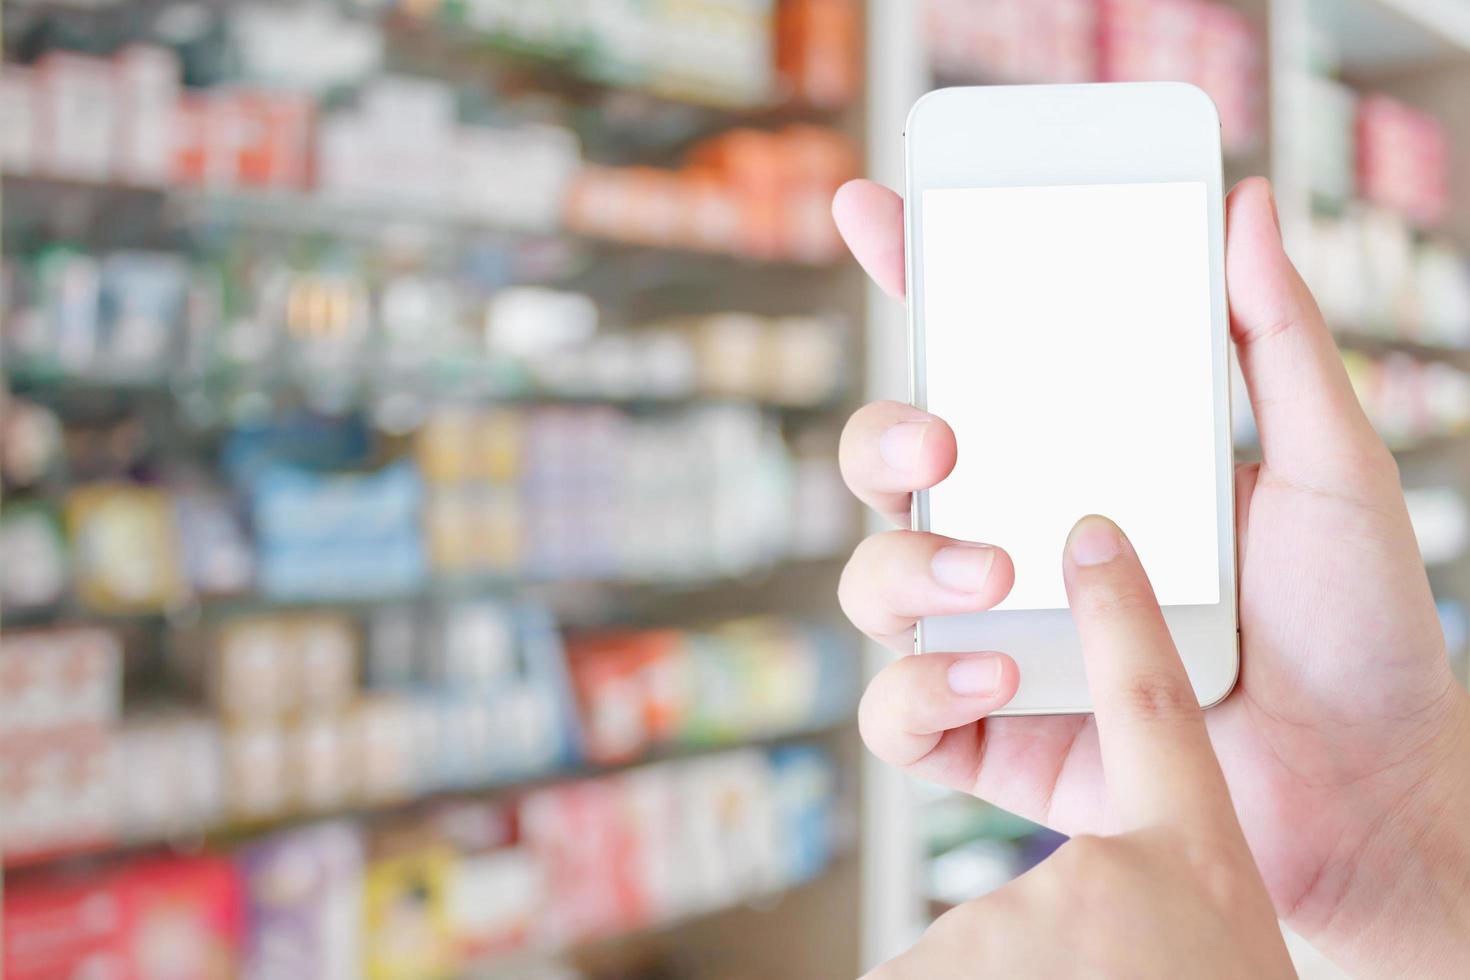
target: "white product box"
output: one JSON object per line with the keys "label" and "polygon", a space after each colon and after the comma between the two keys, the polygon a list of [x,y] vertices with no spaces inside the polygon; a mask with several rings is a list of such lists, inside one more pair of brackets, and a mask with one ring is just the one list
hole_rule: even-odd
{"label": "white product box", "polygon": [[0,172],[8,174],[30,174],[36,165],[37,143],[35,109],[35,73],[29,69],[5,64],[0,70]]}
{"label": "white product box", "polygon": [[64,52],[52,52],[38,61],[37,112],[40,151],[38,169],[62,178],[105,182],[111,176],[117,119],[117,103],[112,63],[106,60]]}
{"label": "white product box", "polygon": [[133,45],[115,55],[114,65],[118,105],[114,167],[117,177],[124,182],[148,186],[160,186],[168,183],[172,175],[177,141],[176,126],[181,88],[181,66],[177,55],[167,49],[155,46]]}

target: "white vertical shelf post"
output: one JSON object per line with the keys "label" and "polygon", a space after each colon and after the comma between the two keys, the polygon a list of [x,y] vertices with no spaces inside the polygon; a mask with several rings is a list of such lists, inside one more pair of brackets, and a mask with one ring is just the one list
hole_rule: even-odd
{"label": "white vertical shelf post", "polygon": [[[913,790],[908,777],[864,754],[863,792],[861,961],[865,971],[905,949],[926,925],[920,878],[923,866]],[[910,106],[931,85],[920,33],[920,5],[909,0],[869,0],[867,8],[867,153],[869,177],[901,189],[904,175],[903,129]],[[907,329],[905,307],[869,282],[865,300],[867,366],[865,396],[905,400],[909,398]],[[893,657],[888,650],[871,643],[865,649],[866,672],[869,677]],[[877,518],[870,520],[870,530],[882,528]]]}

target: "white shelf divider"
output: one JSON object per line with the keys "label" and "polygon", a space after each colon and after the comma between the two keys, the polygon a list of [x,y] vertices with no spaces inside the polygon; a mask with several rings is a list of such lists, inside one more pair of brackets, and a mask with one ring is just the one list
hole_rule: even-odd
{"label": "white shelf divider", "polygon": [[[908,948],[926,925],[922,901],[924,864],[911,781],[907,776],[864,752],[863,788],[861,964],[866,971]],[[867,0],[867,172],[873,178],[896,189],[902,188],[905,170],[903,132],[909,108],[930,86],[930,73],[922,42],[918,6],[909,0]],[[907,320],[904,306],[869,281],[866,286],[866,397],[905,401],[909,398]],[[865,675],[871,677],[894,657],[890,651],[872,642],[865,647]],[[876,514],[869,519],[870,532],[887,528]]]}

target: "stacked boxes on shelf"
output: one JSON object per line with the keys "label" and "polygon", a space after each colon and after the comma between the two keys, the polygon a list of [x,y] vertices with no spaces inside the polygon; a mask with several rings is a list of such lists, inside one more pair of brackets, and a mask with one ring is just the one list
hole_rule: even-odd
{"label": "stacked boxes on shelf", "polygon": [[58,872],[33,873],[8,880],[4,901],[3,967],[7,979],[40,980],[104,966],[118,976],[241,976],[254,980],[290,976],[343,980],[357,977],[404,978],[453,975],[521,950],[556,948],[610,933],[656,925],[793,886],[820,872],[845,843],[834,762],[822,749],[794,746],[767,751],[742,750],[703,758],[655,764],[616,775],[539,789],[505,800],[446,800],[427,806],[413,819],[366,827],[344,820],[287,830],[249,841],[230,855],[153,857],[116,861],[82,878]]}
{"label": "stacked boxes on shelf", "polygon": [[[184,90],[177,55],[162,47],[134,45],[109,58],[63,53],[46,54],[34,69],[5,65],[0,100],[7,135],[0,156],[9,173],[164,187],[206,187],[210,192],[269,191],[295,203],[321,202],[404,217],[550,232],[567,222],[573,230],[606,238],[775,259],[830,262],[840,251],[825,205],[836,186],[856,173],[855,148],[835,130],[808,124],[778,134],[738,129],[714,139],[695,152],[686,171],[588,167],[575,134],[564,127],[536,121],[491,126],[461,122],[458,93],[451,84],[427,78],[385,75],[360,85],[355,105],[321,111],[311,94],[236,86]],[[823,93],[834,85],[819,78],[800,82]],[[688,56],[688,45],[656,49]],[[810,36],[809,28],[793,27],[790,33]]]}
{"label": "stacked boxes on shelf", "polygon": [[664,746],[693,743],[724,743],[736,738],[777,734],[815,725],[835,723],[855,700],[854,678],[847,662],[850,654],[829,635],[777,620],[758,619],[732,622],[712,633],[688,633],[674,630],[614,632],[579,636],[569,644],[568,660],[579,705],[585,753],[593,761],[607,763],[627,761]]}
{"label": "stacked boxes on shelf", "polygon": [[1450,144],[1442,123],[1432,115],[1381,94],[1370,94],[1359,100],[1356,118],[1358,184],[1363,199],[1408,217],[1421,226],[1432,227],[1444,219],[1449,205]]}
{"label": "stacked boxes on shelf", "polygon": [[1099,3],[1095,0],[930,0],[925,4],[924,38],[934,71],[942,77],[971,77],[1019,82],[1089,82],[1100,76],[1098,37]]}
{"label": "stacked boxes on shelf", "polygon": [[743,128],[729,131],[693,147],[685,166],[677,170],[648,167],[588,167],[578,174],[568,191],[565,222],[570,229],[588,235],[666,247],[730,253],[761,259],[789,258],[813,263],[832,262],[843,252],[828,210],[833,194],[842,183],[858,175],[856,152],[850,141],[830,129],[795,124],[775,133]]}
{"label": "stacked boxes on shelf", "polygon": [[1470,348],[1470,259],[1457,249],[1437,239],[1422,240],[1402,218],[1385,210],[1353,205],[1337,215],[1318,215],[1293,241],[1301,269],[1328,320],[1336,329],[1456,349]]}
{"label": "stacked boxes on shelf", "polygon": [[1286,151],[1307,177],[1317,212],[1308,226],[1291,228],[1290,244],[1329,321],[1336,329],[1453,348],[1470,347],[1470,259],[1461,247],[1433,233],[1447,215],[1451,166],[1450,140],[1445,125],[1433,115],[1377,92],[1359,93],[1332,78],[1306,72],[1292,77],[1287,108],[1294,123]]}
{"label": "stacked boxes on shelf", "polygon": [[[418,977],[458,973],[509,954],[670,921],[783,888],[820,874],[844,839],[836,762],[824,749],[794,744],[647,764],[648,755],[808,733],[851,715],[855,672],[840,635],[796,617],[578,638],[572,664],[547,610],[525,600],[484,598],[564,579],[665,583],[760,572],[789,557],[832,557],[854,525],[822,419],[852,377],[840,318],[722,313],[667,319],[670,298],[628,300],[586,267],[596,257],[726,270],[751,281],[764,270],[597,245],[591,237],[811,264],[840,254],[826,206],[833,188],[858,170],[853,144],[826,125],[736,129],[692,145],[677,173],[629,167],[629,146],[581,123],[595,107],[627,103],[669,117],[665,146],[694,140],[743,117],[627,96],[552,75],[566,70],[664,95],[740,108],[795,105],[802,120],[851,104],[860,74],[856,0],[685,0],[661,4],[385,3],[211,8],[152,37],[142,17],[115,40],[0,70],[0,166],[24,195],[120,205],[161,220],[119,234],[16,212],[25,254],[5,256],[3,341],[8,385],[0,547],[41,559],[0,568],[0,607],[31,622],[118,616],[107,631],[5,627],[0,698],[81,635],[111,650],[110,708],[74,733],[12,731],[0,714],[0,777],[25,789],[15,821],[5,817],[4,975],[30,979],[98,969],[116,975]],[[606,720],[627,708],[626,651],[657,648],[658,670],[680,683],[658,701],[678,722],[634,743],[610,740]],[[486,58],[458,82],[384,72],[386,42],[445,56],[394,59],[463,73],[469,33],[565,63]],[[653,226],[638,209],[579,224],[578,196],[600,178],[629,179],[654,217],[690,205],[698,220]],[[98,846],[160,851],[165,839],[192,855],[96,857],[53,868],[51,858]],[[802,285],[801,309],[831,309],[830,281],[780,269]],[[562,785],[543,783],[578,766],[645,765]],[[658,318],[613,334],[598,323],[627,309]],[[87,734],[92,755],[58,764],[74,735]],[[570,20],[582,22],[574,48],[553,50]]]}
{"label": "stacked boxes on shelf", "polygon": [[77,627],[9,631],[0,642],[0,672],[5,680],[0,770],[8,788],[3,842],[8,859],[19,861],[116,842],[141,842],[359,807],[377,807],[555,773],[574,763],[622,764],[661,750],[785,736],[837,723],[857,699],[848,646],[831,630],[774,618],[731,622],[708,632],[636,631],[573,638],[571,660],[563,657],[561,639],[544,610],[467,598],[427,606],[387,606],[374,609],[362,623],[340,613],[291,612],[239,615],[180,638],[165,667],[174,684],[198,690],[209,710],[179,702],[143,702],[122,712],[123,637],[106,629]]}
{"label": "stacked boxes on shelf", "polygon": [[100,628],[67,628],[8,635],[0,643],[0,783],[4,788],[5,819],[0,825],[0,853],[47,852],[92,845],[109,839],[113,814],[109,783],[111,737],[121,711],[122,646],[115,635]]}
{"label": "stacked boxes on shelf", "polygon": [[462,3],[381,1],[376,5],[417,20],[442,22],[446,27],[520,51],[570,61],[587,77],[676,98],[738,107],[767,105],[793,98],[804,104],[834,108],[849,103],[859,88],[861,5],[857,0],[680,0],[662,3],[606,2],[590,6],[580,0],[467,0]]}
{"label": "stacked boxes on shelf", "polygon": [[1260,33],[1241,12],[1216,0],[929,0],[925,12],[925,39],[934,68],[941,77],[1014,82],[1057,82],[1173,80],[1194,83],[1210,94],[1220,112],[1226,149],[1234,153],[1250,152],[1261,142],[1264,124],[1264,61]]}
{"label": "stacked boxes on shelf", "polygon": [[826,406],[846,391],[845,322],[836,316],[793,315],[769,318],[735,311],[635,322],[617,330],[588,295],[570,290],[504,284],[504,270],[464,267],[448,272],[370,250],[333,249],[312,261],[286,262],[247,250],[189,262],[174,254],[138,250],[93,254],[58,245],[7,259],[0,268],[7,287],[0,342],[12,378],[31,386],[78,380],[104,385],[201,389],[218,401],[280,386],[340,414],[346,407],[377,407],[399,395],[420,404],[439,392],[649,401],[710,396],[796,407]]}
{"label": "stacked boxes on shelf", "polygon": [[1265,86],[1264,43],[1260,33],[1243,12],[1216,0],[1101,0],[1103,79],[1111,81],[1183,81],[1197,85],[1212,97],[1221,117],[1223,145],[1228,153],[1248,153],[1257,148],[1264,135]]}

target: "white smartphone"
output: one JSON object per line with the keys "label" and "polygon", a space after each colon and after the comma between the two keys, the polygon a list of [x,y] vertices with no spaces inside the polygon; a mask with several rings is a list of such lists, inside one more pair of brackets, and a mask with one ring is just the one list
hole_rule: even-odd
{"label": "white smartphone", "polygon": [[925,618],[916,632],[917,652],[1003,650],[1020,664],[1020,690],[1002,714],[1080,713],[1092,710],[1078,640],[1068,609],[1060,565],[1066,536],[1077,519],[1092,512],[1108,516],[1126,531],[1146,568],[1201,704],[1212,705],[1230,693],[1238,673],[1237,595],[1227,306],[1224,273],[1224,222],[1219,117],[1208,95],[1184,83],[957,87],[930,92],[915,105],[907,122],[907,264],[913,403],[947,420],[958,438],[958,463],[948,478],[914,499],[914,528],[1004,547],[1015,561],[1015,587],[992,612]]}

